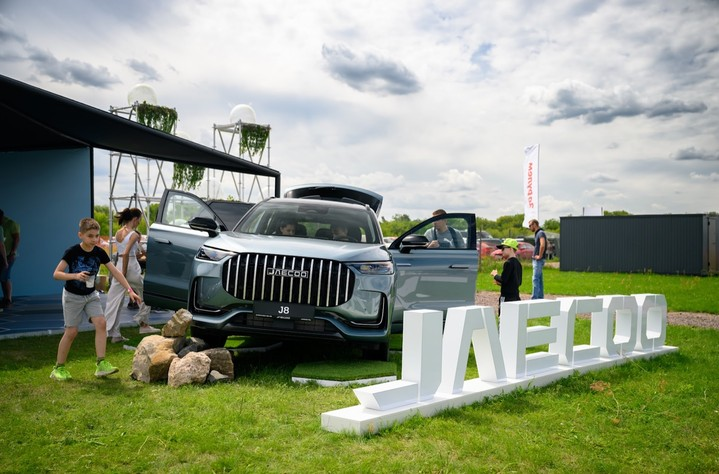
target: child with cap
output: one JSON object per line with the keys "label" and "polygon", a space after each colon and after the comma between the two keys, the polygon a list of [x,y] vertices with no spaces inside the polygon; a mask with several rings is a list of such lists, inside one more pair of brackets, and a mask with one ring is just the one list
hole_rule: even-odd
{"label": "child with cap", "polygon": [[499,312],[501,315],[501,306],[503,302],[516,301],[520,300],[519,288],[522,283],[522,267],[519,261],[516,257],[516,251],[518,248],[518,243],[515,239],[507,238],[502,241],[497,247],[502,250],[502,256],[505,260],[502,273],[500,275],[495,268],[492,270],[491,275],[497,285],[501,286],[499,305]]}

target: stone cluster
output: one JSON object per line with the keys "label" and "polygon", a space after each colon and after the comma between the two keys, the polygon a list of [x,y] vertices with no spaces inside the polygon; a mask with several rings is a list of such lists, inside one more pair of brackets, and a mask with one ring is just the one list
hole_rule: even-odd
{"label": "stone cluster", "polygon": [[232,380],[234,376],[234,366],[230,352],[223,348],[208,348],[202,339],[185,336],[192,319],[192,314],[184,308],[175,313],[162,330],[162,335],[153,335],[143,338],[136,350],[133,360],[131,378],[147,383],[165,381],[173,388],[188,384],[213,383]]}

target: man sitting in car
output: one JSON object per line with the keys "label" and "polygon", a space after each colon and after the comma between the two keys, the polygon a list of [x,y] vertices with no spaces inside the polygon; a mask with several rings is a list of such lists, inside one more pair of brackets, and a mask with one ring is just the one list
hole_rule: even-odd
{"label": "man sitting in car", "polygon": [[331,227],[332,236],[333,240],[348,241],[352,240],[348,235],[348,228],[346,224],[342,223],[334,223]]}
{"label": "man sitting in car", "polygon": [[284,220],[279,223],[278,230],[274,233],[277,235],[287,235],[291,236],[295,235],[296,231],[296,225],[294,221],[290,220]]}

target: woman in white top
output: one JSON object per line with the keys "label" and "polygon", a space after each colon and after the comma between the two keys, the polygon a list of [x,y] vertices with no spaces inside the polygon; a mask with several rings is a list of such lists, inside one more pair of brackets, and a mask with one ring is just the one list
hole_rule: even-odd
{"label": "woman in white top", "polygon": [[[140,234],[136,230],[142,217],[142,211],[137,208],[126,208],[117,216],[118,224],[122,226],[115,235],[118,251],[117,268],[121,270],[126,279],[137,295],[143,298],[143,279],[140,265],[137,259],[137,249],[140,239]],[[120,313],[124,298],[125,290],[116,279],[113,279],[108,293],[106,308],[107,334],[113,343],[122,342],[128,340],[120,334]],[[139,333],[144,334],[160,333],[160,330],[149,325],[147,320],[151,309],[142,301],[139,306],[139,310],[133,319],[140,324]]]}

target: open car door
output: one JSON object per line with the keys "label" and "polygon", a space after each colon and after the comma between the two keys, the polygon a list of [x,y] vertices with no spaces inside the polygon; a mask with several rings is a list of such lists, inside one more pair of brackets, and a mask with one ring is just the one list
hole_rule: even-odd
{"label": "open car door", "polygon": [[[417,225],[394,240],[388,248],[395,262],[396,270],[396,290],[393,317],[393,332],[401,332],[404,311],[416,309],[433,309],[445,311],[451,307],[473,305],[475,300],[477,274],[479,263],[476,245],[476,223],[474,214],[452,213],[433,217]],[[444,219],[451,231],[452,242],[436,248],[427,247],[434,234],[434,222]],[[466,239],[460,231],[466,231]]]}
{"label": "open car door", "polygon": [[148,232],[146,273],[144,279],[144,301],[150,306],[174,310],[187,307],[193,259],[204,242],[227,228],[222,219],[200,198],[190,193],[174,190],[166,190],[163,194],[158,211],[157,219],[150,227]]}

